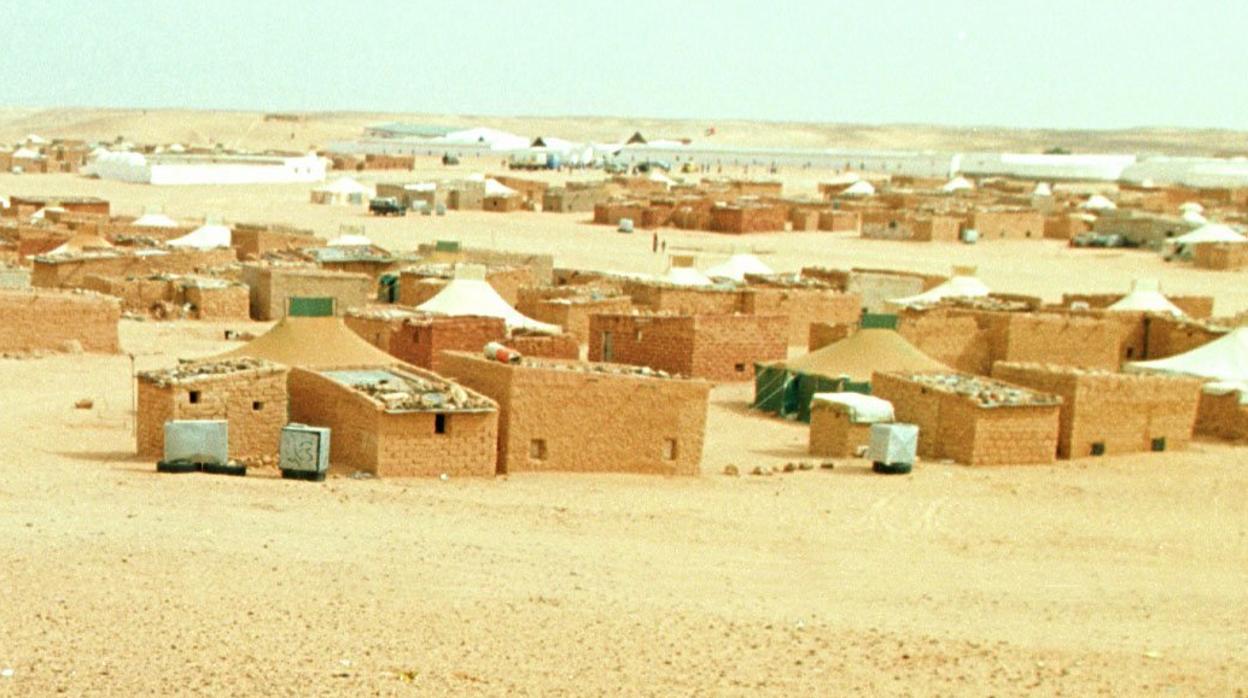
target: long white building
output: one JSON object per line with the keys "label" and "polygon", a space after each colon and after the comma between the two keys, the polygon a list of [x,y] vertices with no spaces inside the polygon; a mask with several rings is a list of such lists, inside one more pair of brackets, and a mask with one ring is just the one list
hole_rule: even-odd
{"label": "long white building", "polygon": [[106,152],[98,155],[89,165],[89,171],[104,179],[162,185],[290,183],[311,183],[325,181],[327,160],[313,154],[303,156],[159,154],[151,155],[129,152]]}

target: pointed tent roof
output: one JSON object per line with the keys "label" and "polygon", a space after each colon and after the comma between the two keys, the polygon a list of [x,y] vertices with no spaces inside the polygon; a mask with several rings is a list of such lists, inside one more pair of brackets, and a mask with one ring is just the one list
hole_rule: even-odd
{"label": "pointed tent roof", "polygon": [[1092,194],[1080,207],[1086,210],[1114,210],[1118,206],[1106,197],[1100,194]]}
{"label": "pointed tent roof", "polygon": [[875,187],[868,180],[858,180],[839,193],[843,196],[873,196],[876,192]]}
{"label": "pointed tent roof", "polygon": [[315,191],[339,194],[367,194],[373,192],[373,188],[367,185],[363,184],[352,178],[344,176],[324,185],[315,188]]}
{"label": "pointed tent roof", "polygon": [[399,359],[370,344],[346,326],[341,317],[286,317],[273,326],[269,331],[244,345],[228,352],[200,360],[205,361],[243,357],[260,358],[293,367],[321,369],[370,366],[388,366],[402,363]]}
{"label": "pointed tent roof", "polygon": [[1132,287],[1129,293],[1107,307],[1107,311],[1128,312],[1166,312],[1175,317],[1182,317],[1187,315],[1182,308],[1175,305],[1167,297],[1162,295],[1156,281],[1138,280]]}
{"label": "pointed tent roof", "polygon": [[1236,243],[1248,241],[1246,237],[1227,225],[1208,223],[1192,231],[1171,240],[1174,244],[1192,244],[1214,242],[1229,242]]}
{"label": "pointed tent roof", "polygon": [[178,223],[168,216],[162,213],[147,213],[133,221],[132,225],[138,227],[173,228],[178,227]]}
{"label": "pointed tent roof", "polygon": [[660,281],[670,284],[681,286],[711,286],[715,283],[703,273],[692,267],[672,267],[664,276],[660,277]]}
{"label": "pointed tent roof", "polygon": [[59,246],[45,253],[52,256],[72,254],[95,249],[110,249],[114,247],[108,240],[93,232],[80,231]]}
{"label": "pointed tent roof", "polygon": [[723,278],[739,282],[743,282],[746,274],[755,274],[764,275],[774,273],[772,269],[765,264],[756,255],[745,253],[734,254],[725,262],[708,269],[704,274],[710,278]]}
{"label": "pointed tent roof", "polygon": [[505,301],[485,279],[485,268],[479,265],[457,265],[454,278],[437,294],[415,309],[419,311],[448,316],[472,316],[495,317],[503,319],[508,329],[526,329],[551,334],[561,333],[561,327],[532,319],[522,314]]}
{"label": "pointed tent roof", "polygon": [[1182,220],[1186,222],[1198,225],[1202,225],[1209,222],[1207,218],[1199,211],[1194,209],[1184,210],[1181,216]]}
{"label": "pointed tent roof", "polygon": [[1128,363],[1125,368],[1128,372],[1157,373],[1187,376],[1223,381],[1248,382],[1248,328],[1239,328],[1220,338],[1185,353],[1157,360]]}
{"label": "pointed tent roof", "polygon": [[948,193],[959,191],[972,190],[974,187],[972,183],[963,176],[957,176],[949,181],[941,187],[941,191]]}
{"label": "pointed tent roof", "polygon": [[928,305],[938,303],[947,298],[970,298],[987,296],[990,292],[989,288],[976,277],[970,276],[958,275],[939,285],[922,293],[908,297],[896,299],[890,299],[887,303],[901,307],[910,307]]}
{"label": "pointed tent roof", "polygon": [[874,372],[899,371],[949,371],[949,367],[925,354],[894,330],[872,328],[859,330],[845,339],[809,353],[799,358],[773,364],[795,372],[825,376],[831,378],[845,377],[857,382],[868,382]]}
{"label": "pointed tent roof", "polygon": [[1038,183],[1033,191],[1033,196],[1049,197],[1053,195],[1052,189],[1049,183],[1041,182]]}
{"label": "pointed tent roof", "polygon": [[205,224],[187,234],[169,241],[167,244],[172,247],[179,247],[201,249],[209,249],[230,247],[232,239],[232,232],[230,228],[224,225],[216,224]]}
{"label": "pointed tent roof", "polygon": [[39,152],[29,148],[21,147],[12,152],[12,158],[17,159],[42,159],[43,157]]}
{"label": "pointed tent roof", "polygon": [[1200,203],[1193,201],[1188,201],[1183,203],[1178,207],[1181,212],[1194,211],[1198,213],[1203,213],[1204,207]]}
{"label": "pointed tent roof", "polygon": [[635,131],[633,135],[629,137],[625,143],[627,145],[635,144],[639,144],[643,145],[647,143],[647,141],[644,137],[639,131]]}

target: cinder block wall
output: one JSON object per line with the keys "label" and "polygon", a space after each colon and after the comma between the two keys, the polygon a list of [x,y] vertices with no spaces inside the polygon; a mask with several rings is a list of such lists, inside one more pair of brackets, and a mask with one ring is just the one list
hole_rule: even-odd
{"label": "cinder block wall", "polygon": [[790,345],[808,345],[811,323],[821,322],[834,325],[855,323],[860,319],[862,299],[858,294],[842,293],[827,289],[792,287],[794,288],[750,287],[741,292],[740,312],[755,315],[780,315],[788,317],[787,340]]}
{"label": "cinder block wall", "polygon": [[67,341],[78,341],[85,352],[111,354],[120,352],[118,329],[122,304],[115,298],[93,294],[19,290],[0,290],[0,351],[25,352],[43,350],[60,350]]}
{"label": "cinder block wall", "polygon": [[499,441],[500,471],[624,472],[681,475],[698,475],[703,448],[709,384],[699,381],[673,380],[603,373],[509,365],[462,353],[448,353],[443,361],[448,375],[495,400],[500,406]]}
{"label": "cinder block wall", "polygon": [[[780,316],[732,315],[660,316],[592,315],[590,323],[589,359],[645,366],[675,374],[717,381],[737,381],[752,379],[754,363],[778,360],[787,357],[787,318]],[[607,356],[604,348],[606,336],[610,332],[611,355]]]}
{"label": "cinder block wall", "polygon": [[828,404],[815,402],[811,407],[811,416],[809,434],[809,453],[813,456],[828,458],[846,458],[855,456],[859,447],[869,444],[871,424],[859,424],[852,422],[847,411]]}
{"label": "cinder block wall", "polygon": [[[164,423],[170,420],[227,419],[229,431],[229,456],[248,463],[274,459],[278,454],[281,428],[287,423],[287,368],[275,365],[264,368],[198,377],[162,386],[141,376],[138,380],[138,401],[136,449],[139,457],[156,460],[164,456]],[[191,402],[193,391],[197,393],[197,402]]]}
{"label": "cinder block wall", "polygon": [[341,315],[348,309],[367,305],[375,291],[372,277],[362,274],[332,272],[313,269],[291,269],[274,267],[260,269],[257,275],[258,295],[253,293],[253,318],[257,320],[276,320],[286,316],[288,300],[292,297],[333,297],[336,302],[336,314]]}

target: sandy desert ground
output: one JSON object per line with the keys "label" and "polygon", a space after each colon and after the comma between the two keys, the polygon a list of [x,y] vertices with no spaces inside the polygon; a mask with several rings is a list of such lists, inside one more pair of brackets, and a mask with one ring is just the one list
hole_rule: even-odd
{"label": "sandy desert ground", "polygon": [[[777,465],[804,460],[805,426],[751,414],[749,385],[720,385],[712,394],[703,475],[696,478],[520,474],[494,480],[330,480],[322,484],[288,482],[262,471],[243,479],[199,475],[161,476],[134,456],[129,356],[59,356],[0,362],[0,696],[193,694],[248,695],[1248,695],[1248,451],[1201,441],[1187,451],[1000,469],[921,463],[909,477],[874,477],[863,460],[769,477],[721,476],[724,465]],[[110,198],[121,213],[160,207],[172,215],[296,223],[327,234],[361,222],[377,242],[402,250],[436,238],[555,254],[558,265],[659,272],[648,233],[621,235],[574,215],[462,213],[379,221],[354,210],[311,205],[306,186],[152,188],[63,176],[0,176],[0,193],[89,194]],[[1159,277],[1170,292],[1213,293],[1221,314],[1248,309],[1242,276],[1172,266],[1145,252],[1074,251],[1050,242],[932,245],[864,241],[831,234],[723,236],[662,230],[670,247],[693,248],[708,261],[740,247],[758,249],[776,269],[849,264],[944,271],[953,263],[971,263],[994,288],[1057,298],[1062,291],[1122,290],[1137,276]],[[122,341],[140,370],[225,350],[224,328],[263,330],[264,325],[122,322]],[[80,397],[95,400],[91,411],[73,408]],[[467,162],[458,172],[497,170]]]}

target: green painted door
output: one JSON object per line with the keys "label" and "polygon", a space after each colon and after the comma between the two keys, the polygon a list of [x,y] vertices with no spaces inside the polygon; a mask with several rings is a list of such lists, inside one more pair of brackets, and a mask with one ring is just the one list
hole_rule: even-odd
{"label": "green painted door", "polygon": [[334,297],[290,297],[289,302],[288,315],[294,317],[329,317],[334,315]]}

